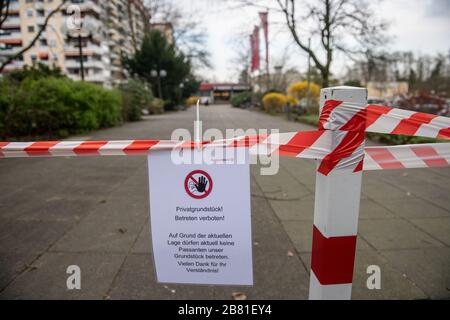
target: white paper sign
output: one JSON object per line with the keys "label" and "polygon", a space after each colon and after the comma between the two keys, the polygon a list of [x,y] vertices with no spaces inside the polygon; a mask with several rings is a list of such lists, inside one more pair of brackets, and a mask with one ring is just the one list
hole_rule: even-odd
{"label": "white paper sign", "polygon": [[172,163],[170,151],[153,152],[148,156],[149,170],[150,214],[154,258],[158,282],[169,283],[238,285],[253,285],[251,230],[250,179],[248,152],[246,154],[245,164],[179,165]]}

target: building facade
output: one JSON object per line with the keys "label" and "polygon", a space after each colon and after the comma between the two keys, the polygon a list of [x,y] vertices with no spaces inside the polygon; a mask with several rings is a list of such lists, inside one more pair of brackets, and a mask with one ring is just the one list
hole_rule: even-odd
{"label": "building facade", "polygon": [[[122,58],[133,54],[140,45],[144,36],[145,30],[149,28],[149,16],[141,0],[69,0],[50,19],[45,30],[30,50],[19,57],[5,68],[3,72],[9,72],[37,62],[52,66],[58,67],[73,80],[80,80],[83,68],[84,80],[104,85],[110,85],[119,84],[127,79],[127,74],[122,65]],[[45,22],[46,16],[61,4],[61,0],[12,0],[7,20],[3,23],[0,35],[0,61],[9,55],[14,54],[30,43]],[[66,21],[77,14],[81,16],[83,26],[81,31],[71,28]],[[70,17],[68,13],[69,6],[75,14]]]}
{"label": "building facade", "polygon": [[250,86],[245,84],[225,83],[201,83],[199,89],[198,95],[202,98],[207,98],[209,103],[228,103],[234,95],[239,93],[246,92],[251,90]]}

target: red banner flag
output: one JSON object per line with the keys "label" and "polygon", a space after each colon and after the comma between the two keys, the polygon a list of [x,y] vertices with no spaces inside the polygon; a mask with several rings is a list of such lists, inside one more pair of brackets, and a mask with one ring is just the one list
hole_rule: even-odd
{"label": "red banner flag", "polygon": [[251,64],[251,71],[259,70],[260,64],[260,57],[259,53],[260,49],[259,28],[260,27],[255,26],[253,33],[250,37],[251,41],[251,51],[252,55]]}
{"label": "red banner flag", "polygon": [[263,30],[264,31],[266,55],[265,60],[266,58],[266,63],[268,66],[269,60],[269,43],[268,34],[269,30],[268,19],[268,12],[260,12],[259,14]]}

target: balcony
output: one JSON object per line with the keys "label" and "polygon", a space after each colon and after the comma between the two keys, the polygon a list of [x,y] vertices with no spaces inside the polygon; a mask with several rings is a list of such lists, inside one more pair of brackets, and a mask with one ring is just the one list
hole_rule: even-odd
{"label": "balcony", "polygon": [[78,5],[80,8],[82,13],[83,12],[91,11],[93,12],[99,15],[100,15],[102,11],[101,7],[97,4],[90,0],[87,0],[83,2],[73,1],[71,1],[64,6],[64,8],[66,8],[71,5]]}
{"label": "balcony", "polygon": [[[103,83],[107,81],[108,80],[106,76],[103,74],[96,74],[90,75],[92,74],[88,74],[84,76],[85,80],[85,81],[90,82],[99,83]],[[69,78],[76,81],[81,81],[81,75],[73,74],[68,74]]]}
{"label": "balcony", "polygon": [[4,70],[5,72],[9,72],[15,70],[20,69],[24,67],[24,62],[22,61],[13,61],[13,62],[7,65]]}
{"label": "balcony", "polygon": [[[103,55],[105,53],[103,49],[99,46],[89,45],[87,46],[82,48],[83,54],[84,55],[89,56],[95,54],[99,55]],[[67,57],[68,56],[79,56],[79,48],[75,46],[65,46],[64,51]]]}
{"label": "balcony", "polygon": [[6,32],[7,33],[3,33],[2,34],[0,30],[0,40],[8,40],[21,39],[22,37],[22,35],[20,31],[16,32],[17,31],[13,32],[3,31],[3,30],[1,31]]}
{"label": "balcony", "polygon": [[[83,66],[86,69],[91,69],[89,68],[98,69],[102,69],[102,71],[105,67],[105,64],[101,61],[97,61],[87,60],[89,61],[84,61]],[[76,60],[66,60],[65,65],[66,68],[69,69],[79,69],[80,67],[80,62]]]}
{"label": "balcony", "polygon": [[23,48],[21,47],[11,47],[13,48],[1,49],[0,50],[0,56],[10,56],[14,55]]}
{"label": "balcony", "polygon": [[7,28],[16,27],[20,27],[21,24],[20,17],[8,17],[4,23],[3,25],[7,30]]}
{"label": "balcony", "polygon": [[18,1],[16,2],[11,2],[9,6],[9,12],[13,12],[18,11],[20,10],[20,6]]}

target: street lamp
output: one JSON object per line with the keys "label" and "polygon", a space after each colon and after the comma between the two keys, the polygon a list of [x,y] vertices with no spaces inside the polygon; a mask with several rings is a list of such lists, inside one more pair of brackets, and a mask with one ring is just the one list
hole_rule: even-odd
{"label": "street lamp", "polygon": [[157,79],[158,89],[158,94],[159,98],[163,100],[162,90],[161,83],[161,78],[165,78],[167,75],[167,71],[163,70],[158,71],[156,70],[151,70],[150,74],[152,78],[156,78]]}
{"label": "street lamp", "polygon": [[83,39],[87,39],[91,37],[100,31],[99,27],[95,23],[93,19],[89,17],[87,17],[82,20],[79,28],[72,29],[67,27],[65,23],[62,26],[62,31],[66,34],[69,39],[77,39],[78,43],[80,60],[80,64],[81,80],[84,81],[85,76],[84,72],[83,49]]}

